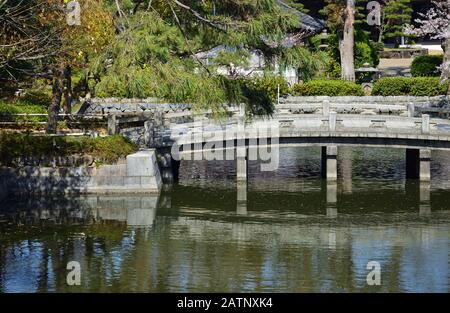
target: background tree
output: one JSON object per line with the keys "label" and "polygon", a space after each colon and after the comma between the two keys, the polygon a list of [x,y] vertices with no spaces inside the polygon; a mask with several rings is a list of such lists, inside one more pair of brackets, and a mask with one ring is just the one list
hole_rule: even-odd
{"label": "background tree", "polygon": [[103,1],[97,0],[80,0],[83,14],[81,16],[81,25],[69,26],[66,21],[66,7],[60,0],[37,0],[33,1],[11,0],[3,0],[0,4],[0,26],[4,30],[0,37],[0,78],[7,82],[24,80],[26,78],[44,78],[50,80],[52,85],[52,98],[49,108],[47,132],[52,133],[56,132],[57,122],[61,102],[64,97],[64,113],[71,113],[72,91],[72,71],[84,68],[89,61],[89,55],[98,53],[114,37],[114,26],[111,13],[103,6]]}
{"label": "background tree", "polygon": [[[315,57],[310,54],[293,53],[302,48],[289,48],[282,45],[286,35],[295,32],[299,27],[299,17],[291,12],[282,8],[277,0],[255,1],[242,1],[238,0],[222,1],[213,0],[197,1],[179,0],[130,2],[117,0],[109,3],[116,12],[116,24],[121,25],[113,43],[106,48],[92,63],[92,69],[98,79],[95,91],[97,96],[140,97],[156,97],[167,101],[192,103],[196,109],[207,108],[220,115],[226,111],[228,105],[239,103],[247,103],[250,113],[265,111],[270,114],[274,104],[267,98],[256,92],[250,77],[244,77],[236,71],[229,77],[217,73],[217,66],[225,66],[231,69],[247,63],[249,55],[246,51],[259,50],[270,65],[275,60],[282,64],[287,63],[301,67],[306,65],[302,62],[305,57]],[[219,45],[227,48],[207,63],[198,59],[197,53],[207,51]],[[292,53],[286,53],[289,49]]]}
{"label": "background tree", "polygon": [[[19,68],[29,78],[42,77],[49,80],[52,86],[52,99],[49,106],[48,133],[56,133],[58,116],[62,101],[65,113],[70,113],[72,100],[80,89],[98,96],[141,97],[153,96],[168,101],[193,103],[195,108],[207,108],[218,114],[224,113],[229,104],[246,103],[251,113],[270,113],[273,108],[273,101],[262,93],[249,77],[243,77],[237,73],[229,77],[218,74],[216,70],[219,65],[246,65],[248,54],[243,51],[260,51],[268,62],[270,70],[292,66],[309,78],[320,64],[320,57],[303,47],[285,45],[286,35],[301,36],[299,15],[281,6],[279,0],[250,1],[232,0],[223,1],[215,0],[77,0],[81,5],[81,25],[67,25],[66,20],[66,0],[0,0],[1,5],[18,6],[17,14],[23,15],[23,23],[16,25],[13,18],[0,20],[2,26],[8,24],[8,36],[2,36],[0,71],[11,81],[12,66]],[[198,59],[197,53],[208,50],[220,44],[240,53],[223,53],[207,64]],[[32,36],[36,49],[31,51],[18,37],[15,27],[23,30],[22,38]],[[30,54],[26,61],[19,50]],[[270,79],[270,75],[266,75],[264,85]],[[278,83],[278,76],[271,81]],[[281,66],[275,67],[275,60]]]}
{"label": "background tree", "polygon": [[288,5],[302,12],[307,13],[309,12],[309,10],[305,8],[305,6],[302,0],[285,0],[284,2]]}
{"label": "background tree", "polygon": [[[65,7],[60,4],[58,0],[48,0],[47,6],[43,7],[41,15],[43,20],[50,25],[50,31],[58,44],[57,48],[58,54],[48,60],[46,65],[50,70],[52,82],[52,101],[49,107],[49,114],[47,132],[52,133],[56,132],[58,116],[62,99],[64,104],[64,113],[71,114],[71,105],[73,97],[72,78],[73,71],[79,71],[85,69],[91,56],[96,55],[107,45],[111,42],[114,37],[114,30],[113,17],[110,11],[106,8],[101,0],[80,0],[81,12],[81,21],[80,25],[69,25],[67,22],[67,13]],[[87,87],[87,72],[80,74],[83,76],[76,89],[79,89],[80,85]]]}
{"label": "background tree", "polygon": [[407,35],[404,31],[404,26],[412,21],[411,20],[413,11],[411,7],[411,0],[390,0],[384,5],[383,10],[383,21],[384,25],[383,29],[384,37],[390,39],[394,39],[396,47],[401,43],[401,38]]}
{"label": "background tree", "polygon": [[355,42],[354,35],[355,8],[355,0],[346,0],[346,6],[343,17],[344,21],[344,25],[342,38],[340,41],[341,60],[342,74],[342,80],[355,81],[354,49]]}
{"label": "background tree", "polygon": [[354,54],[355,40],[354,33],[355,11],[355,0],[326,0],[327,4],[322,11],[327,17],[327,24],[330,29],[336,33],[338,37],[341,69],[341,79],[351,81],[355,81],[355,71]]}
{"label": "background tree", "polygon": [[43,22],[39,15],[45,4],[41,1],[35,0],[26,1],[20,0],[1,0],[0,5],[0,80],[3,86],[9,83],[15,83],[22,81],[28,77],[38,74],[42,70],[37,70],[36,65],[57,54],[57,45],[52,34],[51,34],[49,25]]}
{"label": "background tree", "polygon": [[407,25],[405,29],[405,33],[415,35],[421,37],[426,36],[430,36],[431,39],[438,39],[442,40],[442,46],[444,53],[443,63],[441,66],[441,81],[444,82],[450,79],[450,0],[442,0],[440,1],[433,1],[434,7],[430,8],[426,13],[419,13],[419,18],[415,20],[418,26]]}

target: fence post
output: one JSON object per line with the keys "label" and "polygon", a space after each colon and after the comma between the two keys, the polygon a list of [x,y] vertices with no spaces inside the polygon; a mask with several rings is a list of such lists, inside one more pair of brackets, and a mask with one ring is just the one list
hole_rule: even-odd
{"label": "fence post", "polygon": [[117,118],[115,114],[111,114],[109,115],[108,116],[108,135],[114,135],[118,133],[119,131],[118,123]]}

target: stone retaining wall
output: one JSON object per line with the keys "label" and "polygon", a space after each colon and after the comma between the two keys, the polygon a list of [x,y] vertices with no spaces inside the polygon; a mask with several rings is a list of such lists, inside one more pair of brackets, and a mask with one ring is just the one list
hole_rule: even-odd
{"label": "stone retaining wall", "polygon": [[397,50],[392,50],[380,51],[380,58],[395,59],[407,59],[414,58],[419,56],[428,55],[428,49],[401,49]]}
{"label": "stone retaining wall", "polygon": [[358,104],[403,105],[411,103],[417,106],[441,106],[448,105],[450,100],[447,96],[424,97],[406,96],[364,96],[360,97],[356,96],[343,96],[339,97],[319,96],[313,96],[311,97],[289,97],[280,99],[280,104],[310,104],[321,103],[324,101],[329,101],[332,105],[333,103],[340,104]]}
{"label": "stone retaining wall", "polygon": [[[176,104],[158,103],[156,99],[152,98],[148,99],[124,99],[108,98],[106,99],[91,99],[85,103],[78,113],[81,114],[114,114],[140,112],[161,112],[165,113],[186,112],[191,112],[191,106],[187,104]],[[315,97],[294,97],[290,96],[285,98],[280,98],[280,104],[300,103],[301,104],[313,104],[327,100],[333,103],[352,104],[357,103],[391,104],[391,105],[412,103],[417,106],[441,106],[450,100],[446,96],[428,97],[398,96],[391,96],[387,97],[379,96],[368,96],[358,97],[354,96],[338,97],[319,96]]]}
{"label": "stone retaining wall", "polygon": [[36,194],[69,193],[151,193],[159,192],[162,184],[161,177],[157,163],[155,150],[144,150],[131,155],[127,156],[126,160],[114,165],[69,167],[48,167],[26,166],[16,168],[4,167],[0,169],[0,187],[3,187],[0,196],[4,197],[10,193],[21,194],[38,193]]}
{"label": "stone retaining wall", "polygon": [[86,115],[93,114],[114,114],[138,112],[148,112],[148,113],[160,111],[166,112],[177,111],[177,112],[184,111],[191,111],[191,105],[185,104],[171,104],[165,103],[154,98],[140,99],[136,99],[102,98],[93,98],[85,102],[81,107],[77,113]]}

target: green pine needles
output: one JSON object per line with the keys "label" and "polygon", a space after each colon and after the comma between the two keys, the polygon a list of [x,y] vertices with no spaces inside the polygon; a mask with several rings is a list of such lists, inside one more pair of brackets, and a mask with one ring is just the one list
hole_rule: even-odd
{"label": "green pine needles", "polygon": [[411,23],[411,18],[413,11],[411,7],[411,0],[391,0],[387,2],[384,8],[383,15],[384,13],[384,37],[394,39],[397,47],[400,42],[400,38],[407,35],[404,32],[405,25]]}
{"label": "green pine needles", "polygon": [[[265,79],[278,80],[274,65],[275,59],[279,64],[280,73],[287,66],[292,66],[306,78],[310,78],[321,65],[322,58],[302,47],[288,48],[270,44],[280,42],[288,33],[295,32],[299,26],[299,17],[281,8],[275,0],[217,1],[154,1],[143,1],[131,14],[124,14],[116,22],[120,31],[110,45],[91,61],[91,69],[97,80],[94,91],[96,97],[124,97],[135,98],[156,97],[164,101],[192,103],[196,109],[210,109],[217,115],[224,114],[228,106],[240,103],[247,103],[250,113],[261,114],[270,114],[273,108],[273,97],[257,94],[262,88],[256,88],[254,83],[257,79],[243,75],[221,75],[217,68],[247,67],[251,51],[260,51],[264,56],[269,72],[264,75]],[[219,46],[226,47],[206,62],[197,57],[198,52],[205,52]],[[122,12],[133,11],[131,8],[122,8]]]}

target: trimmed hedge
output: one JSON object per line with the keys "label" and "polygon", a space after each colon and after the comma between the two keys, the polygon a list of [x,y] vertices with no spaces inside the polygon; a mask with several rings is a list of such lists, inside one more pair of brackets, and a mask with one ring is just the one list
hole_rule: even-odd
{"label": "trimmed hedge", "polygon": [[440,76],[440,70],[436,67],[439,67],[443,62],[443,55],[426,55],[424,56],[420,56],[415,58],[412,63],[411,68],[411,72],[412,76],[417,77],[436,76]]}
{"label": "trimmed hedge", "polygon": [[364,92],[361,86],[355,83],[346,81],[338,80],[313,80],[303,83],[295,84],[292,88],[292,94],[295,96],[364,96]]}
{"label": "trimmed hedge", "polygon": [[120,135],[94,138],[86,137],[61,137],[39,136],[31,136],[27,134],[11,133],[0,133],[0,164],[7,166],[12,165],[13,160],[19,157],[60,157],[85,154],[93,157],[97,163],[105,163],[110,164],[116,162],[117,160],[137,151],[138,149],[136,145]]}
{"label": "trimmed hedge", "polygon": [[433,96],[446,95],[450,84],[447,82],[441,85],[439,77],[386,77],[375,82],[372,91],[372,95],[387,96]]}

